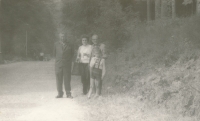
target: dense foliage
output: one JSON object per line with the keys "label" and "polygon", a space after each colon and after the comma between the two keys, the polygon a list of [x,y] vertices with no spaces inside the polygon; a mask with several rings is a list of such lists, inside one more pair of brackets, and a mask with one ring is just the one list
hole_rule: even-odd
{"label": "dense foliage", "polygon": [[[131,39],[132,32],[130,30],[130,25],[136,25],[140,20],[144,22],[147,17],[147,4],[145,1],[127,0],[56,0],[58,1],[52,0],[1,0],[1,19],[0,28],[2,44],[1,49],[4,55],[15,55],[23,57],[26,53],[26,36],[27,38],[27,46],[28,56],[32,57],[33,55],[43,51],[47,54],[52,54],[52,50],[53,44],[56,39],[57,34],[60,30],[66,34],[68,39],[79,42],[78,41],[82,34],[86,34],[90,35],[94,33],[98,34],[101,41],[106,43],[107,45],[111,45],[110,48],[118,48]],[[192,3],[191,0],[180,0],[179,4],[183,7],[182,8],[178,7],[181,11],[186,10],[182,2],[187,3],[187,5]],[[177,16],[182,16],[180,11],[177,11]],[[188,11],[189,6],[186,6]]]}
{"label": "dense foliage", "polygon": [[[136,9],[140,8],[133,3],[128,0],[69,0],[63,1],[61,8],[55,10],[54,2],[50,0],[43,1],[37,0],[2,0],[1,6],[1,21],[2,51],[5,54],[12,54],[20,56],[25,56],[25,51],[26,31],[28,36],[28,54],[30,56],[41,51],[45,51],[45,53],[52,53],[53,44],[56,39],[58,27],[67,35],[67,39],[78,41],[83,33],[90,35],[94,33],[98,34],[101,41],[106,43],[110,49],[117,50],[111,52],[107,60],[107,76],[104,83],[106,86],[104,90],[107,95],[118,94],[123,93],[131,97],[135,97],[142,101],[147,101],[158,106],[163,106],[184,115],[195,116],[199,116],[200,109],[199,102],[199,71],[200,67],[199,54],[200,40],[199,42],[200,23],[199,25],[200,17],[194,17],[183,19],[162,19],[145,23],[140,21],[141,17]],[[181,0],[177,16],[187,16],[181,13],[185,6],[181,6],[184,0]],[[187,5],[191,3],[191,0],[185,0],[184,4]],[[61,19],[61,24],[55,22]],[[136,5],[142,5],[141,2]]]}
{"label": "dense foliage", "polygon": [[13,55],[21,56],[25,56],[26,50],[26,31],[27,33],[27,47],[28,55],[32,57],[34,52],[36,54],[42,51],[46,52],[46,53],[51,51],[52,49],[53,42],[55,37],[55,29],[51,14],[49,10],[49,9],[45,3],[39,0],[2,0],[1,3],[1,30],[0,28],[2,39],[2,52],[6,55],[10,54]]}
{"label": "dense foliage", "polygon": [[116,47],[117,47],[123,43],[121,42],[123,42],[128,39],[127,32],[125,27],[124,24],[126,20],[126,17],[130,16],[130,15],[122,10],[122,5],[118,2],[120,1],[111,0],[107,1],[91,0],[71,0],[70,2],[68,1],[64,4],[63,13],[63,23],[66,27],[66,28],[71,30],[71,34],[79,38],[82,34],[86,34],[90,35],[94,33],[97,33],[100,37],[101,41],[107,42],[111,44]]}
{"label": "dense foliage", "polygon": [[[99,34],[102,40],[112,44],[117,47],[117,46],[121,45],[123,41],[128,39],[127,32],[124,25],[128,12],[123,12],[122,7],[123,3],[120,3],[112,0],[108,1],[86,0],[81,0],[61,1],[63,6],[58,9],[55,8],[55,4],[56,2],[49,0],[42,1],[38,0],[1,0],[1,22],[0,27],[1,35],[1,48],[2,52],[6,60],[6,55],[14,55],[22,57],[26,55],[26,47],[29,58],[42,51],[52,54],[52,49],[54,41],[56,38],[58,27],[61,27],[63,32],[67,33],[67,38],[74,40],[76,40],[83,34],[90,34],[95,33]],[[58,23],[57,19],[62,19],[63,23]],[[56,26],[56,24],[60,24],[62,26]],[[62,14],[58,14],[60,10]],[[27,44],[25,43],[27,39]]]}

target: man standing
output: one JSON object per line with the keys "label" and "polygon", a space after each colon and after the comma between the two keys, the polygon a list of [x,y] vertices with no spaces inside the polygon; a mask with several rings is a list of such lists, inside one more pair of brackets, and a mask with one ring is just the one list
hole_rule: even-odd
{"label": "man standing", "polygon": [[[107,58],[106,49],[104,44],[100,43],[98,39],[98,35],[97,34],[93,34],[92,37],[92,41],[93,45],[92,46],[92,50],[96,48],[100,48],[100,49],[102,53],[102,56],[105,60]],[[94,56],[93,51],[91,55],[93,57]]]}
{"label": "man standing", "polygon": [[62,86],[63,84],[63,79],[64,81],[64,85],[67,97],[68,98],[74,98],[71,95],[71,70],[72,60],[74,53],[74,49],[72,45],[64,38],[64,34],[62,33],[60,33],[59,36],[60,40],[59,41],[55,43],[54,47],[55,63],[56,82],[57,86],[58,96],[57,94],[56,98],[62,98],[64,93],[63,92]]}
{"label": "man standing", "polygon": [[[93,34],[92,37],[92,43],[93,43],[92,47],[91,58],[94,57],[94,51],[97,47],[98,48],[100,49],[102,54],[102,58],[106,59],[107,57],[106,52],[105,45],[99,42],[98,37],[98,35],[97,34]],[[102,78],[99,84],[100,88],[99,94],[100,93],[101,96],[102,84]]]}

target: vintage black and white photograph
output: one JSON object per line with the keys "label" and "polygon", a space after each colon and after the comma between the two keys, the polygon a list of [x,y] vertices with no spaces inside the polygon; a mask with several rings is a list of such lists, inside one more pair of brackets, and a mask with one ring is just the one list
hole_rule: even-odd
{"label": "vintage black and white photograph", "polygon": [[200,0],[0,0],[0,121],[200,121]]}

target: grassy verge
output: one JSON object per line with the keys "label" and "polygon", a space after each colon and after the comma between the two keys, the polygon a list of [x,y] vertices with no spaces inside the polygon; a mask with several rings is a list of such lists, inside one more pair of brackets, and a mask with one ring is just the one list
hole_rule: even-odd
{"label": "grassy verge", "polygon": [[83,97],[79,98],[80,103],[84,106],[82,107],[89,109],[89,113],[86,113],[87,121],[193,121],[197,120],[193,117],[182,116],[177,113],[168,112],[165,108],[157,108],[157,106],[153,106],[146,101],[141,99],[140,97],[136,98],[134,96],[130,96],[127,92],[127,94],[106,95],[105,95],[96,99],[92,99],[88,100],[87,98]]}
{"label": "grassy verge", "polygon": [[136,27],[135,24],[130,24],[127,28],[132,34],[132,40],[128,44],[112,53],[110,55],[106,62],[107,68],[107,75],[104,81],[103,91],[104,97],[98,99],[85,102],[85,105],[89,105],[91,112],[89,115],[91,119],[90,120],[98,121],[103,120],[108,121],[119,120],[121,121],[126,120],[134,120],[171,121],[171,120],[178,121],[190,121],[199,120],[200,116],[200,81],[200,57],[199,49],[200,43],[199,39],[200,37],[200,22],[199,24],[200,17],[171,20],[162,20],[146,24],[138,24]]}

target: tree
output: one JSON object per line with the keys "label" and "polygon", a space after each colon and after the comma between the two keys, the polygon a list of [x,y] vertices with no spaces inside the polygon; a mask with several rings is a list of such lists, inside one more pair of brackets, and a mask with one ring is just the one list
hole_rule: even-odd
{"label": "tree", "polygon": [[196,13],[199,14],[200,12],[200,0],[196,0]]}
{"label": "tree", "polygon": [[151,19],[151,3],[150,5],[151,1],[152,0],[147,0],[147,21],[150,21]]}
{"label": "tree", "polygon": [[176,9],[175,0],[172,0],[172,18],[174,19],[176,16]]}
{"label": "tree", "polygon": [[167,1],[165,0],[161,0],[161,18],[167,17],[166,16],[167,4]]}
{"label": "tree", "polygon": [[159,19],[161,16],[161,0],[155,0],[155,19]]}

